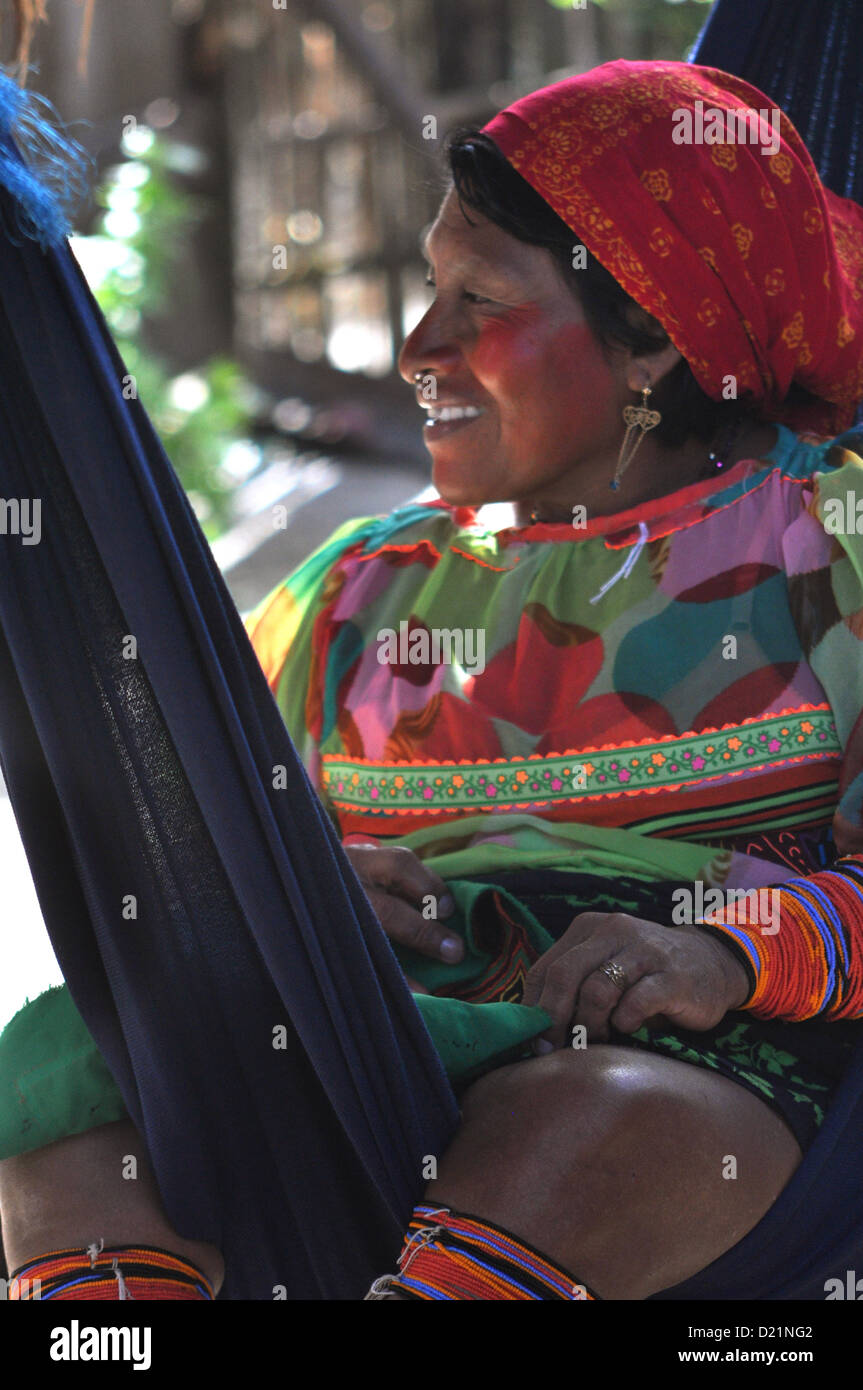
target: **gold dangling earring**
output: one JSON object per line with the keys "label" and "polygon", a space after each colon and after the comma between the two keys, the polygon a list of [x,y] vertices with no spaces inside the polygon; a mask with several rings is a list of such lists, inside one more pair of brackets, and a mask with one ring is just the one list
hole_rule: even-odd
{"label": "gold dangling earring", "polygon": [[[610,489],[618,490],[622,475],[631,462],[646,433],[657,426],[662,419],[661,412],[649,409],[647,403],[652,391],[648,384],[641,389],[642,403],[638,408],[631,405],[625,406],[622,413],[626,428],[613,478],[610,483]],[[637,437],[633,440],[633,432],[639,430]]]}

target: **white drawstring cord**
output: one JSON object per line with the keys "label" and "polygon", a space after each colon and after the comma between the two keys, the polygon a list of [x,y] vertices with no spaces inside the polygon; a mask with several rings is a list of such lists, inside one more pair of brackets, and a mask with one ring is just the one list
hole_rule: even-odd
{"label": "white drawstring cord", "polygon": [[[116,1256],[112,1260],[111,1270],[118,1282],[118,1301],[136,1301],[128,1287]],[[86,1249],[86,1253],[89,1257],[91,1269],[95,1272],[96,1261],[102,1254],[104,1247],[104,1237],[97,1243],[93,1241]]]}
{"label": "white drawstring cord", "polygon": [[118,1300],[123,1301],[136,1301],[127,1286],[122,1272],[119,1267],[117,1256],[112,1259],[112,1270],[118,1281]]}
{"label": "white drawstring cord", "polygon": [[596,595],[590,598],[589,603],[593,604],[599,601],[621,577],[628,577],[637,561],[648,539],[648,526],[643,522],[638,522],[639,538],[626,558],[622,566],[605,582]]}
{"label": "white drawstring cord", "polygon": [[[404,1274],[421,1249],[431,1244],[440,1235],[444,1233],[446,1228],[440,1225],[421,1227],[407,1240],[398,1260],[400,1274]],[[429,1215],[448,1214],[449,1208],[440,1208],[433,1211]]]}
{"label": "white drawstring cord", "polygon": [[[392,1282],[404,1275],[420,1251],[432,1244],[437,1237],[445,1233],[446,1227],[439,1225],[427,1225],[420,1228],[407,1239],[398,1260],[399,1271],[398,1275],[384,1275],[375,1280],[371,1286],[363,1301],[376,1300],[399,1297],[391,1291]],[[432,1217],[441,1214],[449,1214],[450,1208],[437,1208],[428,1213]]]}

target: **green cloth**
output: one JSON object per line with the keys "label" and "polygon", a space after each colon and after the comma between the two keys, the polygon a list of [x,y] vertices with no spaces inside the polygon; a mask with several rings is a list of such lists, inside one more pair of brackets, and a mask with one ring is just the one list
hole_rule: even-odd
{"label": "green cloth", "polygon": [[[505,1061],[516,1059],[525,1054],[528,1042],[550,1026],[551,1020],[543,1009],[508,1002],[474,1003],[433,995],[416,994],[415,999],[450,1080],[459,1084]],[[551,937],[517,898],[489,884],[449,880],[447,886],[456,904],[454,915],[440,922],[450,933],[461,936],[466,946],[463,961],[450,965],[396,945],[396,953],[407,975],[430,990],[465,987],[484,978],[497,957],[506,951],[506,937],[499,933],[490,950],[482,947],[483,925],[488,936],[489,918],[494,916],[492,898],[495,893],[522,928],[538,955],[554,944]]]}
{"label": "green cloth", "polygon": [[450,1080],[461,1084],[507,1061],[515,1061],[527,1052],[527,1043],[550,1026],[551,1020],[544,1010],[512,1003],[475,1004],[437,996],[418,994],[414,997]]}
{"label": "green cloth", "polygon": [[452,916],[438,922],[450,934],[460,936],[465,943],[465,953],[461,962],[452,965],[395,944],[395,953],[406,974],[431,991],[447,988],[463,987],[481,981],[494,962],[508,948],[505,933],[496,931],[492,940],[489,929],[493,924],[489,919],[494,917],[492,898],[495,894],[523,930],[535,952],[540,955],[553,945],[553,939],[538,922],[532,913],[513,895],[499,888],[492,882],[467,882],[449,878],[446,885],[455,902],[455,910]]}
{"label": "green cloth", "polygon": [[24,1005],[0,1034],[0,1160],[26,1152],[92,1128],[128,1117],[121,1094],[73,1002],[66,986],[51,989]]}

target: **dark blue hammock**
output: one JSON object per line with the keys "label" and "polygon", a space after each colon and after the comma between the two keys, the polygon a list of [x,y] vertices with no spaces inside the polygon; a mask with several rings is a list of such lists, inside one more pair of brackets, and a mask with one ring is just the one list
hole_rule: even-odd
{"label": "dark blue hammock", "polygon": [[860,91],[863,74],[863,6],[859,0],[717,0],[690,56],[692,61],[739,75],[760,89],[791,118],[812,155],[824,183],[835,192],[863,204],[863,98]]}
{"label": "dark blue hammock", "polygon": [[[141,406],[123,397],[124,367],[69,251],[25,177],[14,198],[0,189],[2,221],[13,231],[22,203],[54,246],[0,233],[0,496],[42,499],[41,542],[0,537],[0,757],[48,929],[72,995],[115,1076],[150,1154],[169,1216],[181,1234],[218,1244],[227,1264],[224,1297],[269,1299],[280,1285],[289,1298],[359,1299],[374,1276],[392,1268],[411,1208],[422,1190],[422,1156],[442,1153],[458,1121],[454,1098],[390,949],[299,761],[200,528]],[[863,1051],[857,1052],[813,1149],[757,1231],[703,1273],[661,1297],[824,1298],[824,1282],[863,1257]],[[0,177],[8,184],[23,177],[7,140],[0,148]],[[287,789],[272,786],[277,766],[286,768]]]}
{"label": "dark blue hammock", "polygon": [[[180,1231],[223,1247],[228,1272],[225,1297],[271,1299],[277,1285],[291,1298],[357,1298],[393,1261],[422,1182],[423,1155],[442,1153],[458,1117],[446,1077],[387,942],[298,759],[240,620],[182,489],[139,402],[123,398],[125,369],[66,243],[42,251],[31,238],[0,236],[0,492],[4,499],[41,499],[41,541],[0,536],[0,757],[44,916],[64,977],[147,1145],[170,1216]],[[0,189],[3,223],[14,233],[18,210]],[[286,789],[274,789],[274,767],[286,768]]]}

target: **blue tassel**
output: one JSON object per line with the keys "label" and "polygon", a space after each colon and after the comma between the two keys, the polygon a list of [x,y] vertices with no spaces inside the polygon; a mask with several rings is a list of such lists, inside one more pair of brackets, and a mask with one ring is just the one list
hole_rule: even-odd
{"label": "blue tassel", "polygon": [[[0,184],[12,197],[14,204],[14,231],[39,243],[43,250],[57,245],[70,235],[75,209],[88,192],[88,176],[93,162],[81,146],[56,126],[57,113],[47,99],[24,89],[0,70]],[[11,241],[17,240],[4,217],[2,229]]]}

